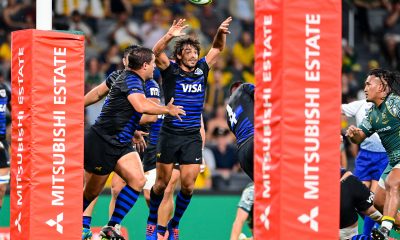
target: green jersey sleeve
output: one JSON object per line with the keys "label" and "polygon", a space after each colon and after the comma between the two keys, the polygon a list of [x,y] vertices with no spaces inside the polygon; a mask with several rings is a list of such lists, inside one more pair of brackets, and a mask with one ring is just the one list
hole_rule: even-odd
{"label": "green jersey sleeve", "polygon": [[372,112],[374,107],[371,107],[366,114],[366,115],[358,127],[362,130],[367,137],[370,137],[375,131],[371,123],[371,118]]}

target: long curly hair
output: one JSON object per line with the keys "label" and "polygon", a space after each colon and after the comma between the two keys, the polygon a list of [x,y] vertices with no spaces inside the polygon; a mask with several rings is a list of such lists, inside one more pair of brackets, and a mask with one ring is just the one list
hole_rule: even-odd
{"label": "long curly hair", "polygon": [[197,51],[199,55],[201,49],[199,40],[189,36],[185,37],[182,37],[178,39],[175,43],[173,54],[172,58],[179,64],[180,61],[177,56],[182,54],[183,50],[186,45],[193,46]]}

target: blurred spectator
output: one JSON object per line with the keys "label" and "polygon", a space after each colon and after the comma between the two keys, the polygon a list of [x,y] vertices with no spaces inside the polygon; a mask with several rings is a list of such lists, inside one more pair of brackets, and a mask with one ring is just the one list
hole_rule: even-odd
{"label": "blurred spectator", "polygon": [[199,173],[199,174],[196,180],[195,185],[195,189],[210,189],[212,185],[211,171],[207,165],[206,164],[204,171]]}
{"label": "blurred spectator", "polygon": [[223,14],[213,7],[213,4],[206,4],[208,5],[204,5],[201,9],[201,12],[199,12],[197,18],[200,19],[201,29],[201,30],[205,35],[210,43],[211,42],[212,42],[215,32],[216,28],[217,27],[215,23],[217,22],[221,22],[224,18],[225,17],[221,15]]}
{"label": "blurred spectator", "polygon": [[151,17],[151,21],[143,23],[141,27],[141,36],[143,39],[143,46],[150,48],[152,48],[156,44],[158,40],[162,38],[166,32],[166,29],[162,27],[163,23],[163,19],[160,11],[159,10],[155,10],[152,15]]}
{"label": "blurred spectator", "polygon": [[82,14],[86,14],[86,10],[87,8],[90,0],[78,0],[80,1],[72,0],[55,0],[55,8],[54,6],[55,12],[56,14],[62,16],[71,16],[71,15],[75,10]]}
{"label": "blurred spectator", "polygon": [[212,152],[214,156],[216,169],[215,167],[216,172],[222,176],[225,179],[229,178],[230,174],[239,170],[239,164],[237,156],[237,148],[231,143],[231,139],[229,135],[229,130],[227,129],[216,127],[212,134],[215,139],[215,145],[208,146]]}
{"label": "blurred spectator", "polygon": [[97,58],[91,58],[88,62],[87,64],[85,76],[85,92],[86,92],[90,90],[94,87],[100,84],[103,80],[105,75],[104,74],[101,70],[99,62]]}
{"label": "blurred spectator", "polygon": [[103,0],[105,12],[105,15],[108,17],[113,17],[117,16],[117,17],[121,14],[133,15],[132,14],[132,9],[133,11],[131,4],[129,0]]}
{"label": "blurred spectator", "polygon": [[105,73],[106,77],[107,76],[112,72],[119,69],[123,69],[122,62],[122,58],[120,50],[118,45],[114,44],[108,48],[106,52],[101,55],[102,59],[103,65],[102,63],[101,71]]}
{"label": "blurred spectator", "polygon": [[88,25],[81,20],[81,15],[78,10],[74,10],[72,13],[71,19],[69,23],[69,30],[74,31],[79,31],[83,32],[85,36],[85,40],[90,44],[91,43],[92,31]]}
{"label": "blurred spectator", "polygon": [[152,6],[145,11],[144,14],[143,18],[144,22],[150,22],[154,13],[157,12],[161,13],[161,15],[163,26],[161,26],[167,29],[169,28],[169,23],[172,22],[172,13],[170,9],[165,7],[164,2],[163,0],[153,0],[153,2]]}
{"label": "blurred spectator", "polygon": [[215,112],[215,117],[214,117],[207,122],[206,129],[207,129],[206,136],[206,142],[210,144],[215,143],[216,140],[214,131],[215,132],[218,127],[218,131],[224,130],[229,130],[226,119],[226,115],[225,105],[219,105],[219,106],[214,109],[218,109]]}
{"label": "blurred spectator", "polygon": [[9,63],[10,63],[11,59],[11,34],[12,33],[8,32],[5,37],[6,38],[0,39],[0,62]]}
{"label": "blurred spectator", "polygon": [[140,35],[140,31],[139,27],[137,23],[129,20],[127,12],[122,12],[118,15],[118,19],[117,22],[112,29],[112,31],[110,35],[110,38],[115,41],[116,44],[122,49],[132,44],[138,44],[142,42],[142,39]]}
{"label": "blurred spectator", "polygon": [[221,70],[220,69],[216,69],[212,72],[213,74],[213,80],[209,85],[207,89],[207,97],[205,105],[205,109],[211,116],[215,115],[215,110],[216,112],[217,107],[224,104],[225,100],[229,95],[227,93],[227,89],[225,89],[222,80],[223,82],[223,74]]}
{"label": "blurred spectator", "polygon": [[36,20],[35,11],[35,5],[29,5],[21,3],[19,3],[15,0],[8,0],[8,2],[7,6],[3,11],[2,17],[8,31],[20,30],[21,29],[34,28],[35,26],[35,18]]}
{"label": "blurred spectator", "polygon": [[385,7],[389,10],[391,6],[389,0],[354,0],[354,4],[357,10],[356,13],[356,17],[359,22],[360,30],[362,37],[363,40],[368,41],[370,40],[371,33],[370,28],[370,20],[368,16],[368,11],[370,11],[373,9],[379,8],[381,7]]}
{"label": "blurred spectator", "polygon": [[233,19],[240,20],[241,22],[242,27],[244,31],[248,31],[252,33],[254,33],[254,1],[252,0],[230,0],[229,3],[229,11],[233,18]]}
{"label": "blurred spectator", "polygon": [[241,36],[238,42],[235,43],[233,47],[232,52],[233,58],[238,59],[238,61],[246,67],[248,68],[252,68],[254,61],[254,53],[255,55],[254,48],[254,42],[252,38],[252,36],[249,31],[244,31]]}
{"label": "blurred spectator", "polygon": [[389,60],[390,63],[392,68],[397,68],[398,64],[399,56],[398,51],[397,53],[396,48],[400,42],[400,2],[396,1],[393,1],[391,11],[385,21],[386,31],[385,30],[384,40]]}
{"label": "blurred spectator", "polygon": [[232,78],[230,81],[230,82],[243,81],[243,80],[248,83],[254,83],[255,81],[254,79],[253,68],[245,67],[239,60],[235,58],[231,58],[230,61],[232,61],[228,63],[228,66],[227,70],[232,73]]}

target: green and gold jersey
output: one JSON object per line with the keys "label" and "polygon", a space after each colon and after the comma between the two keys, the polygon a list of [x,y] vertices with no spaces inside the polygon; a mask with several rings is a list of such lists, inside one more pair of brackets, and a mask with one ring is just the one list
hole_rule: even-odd
{"label": "green and gold jersey", "polygon": [[382,142],[382,144],[386,150],[388,154],[391,164],[396,163],[400,161],[400,98],[397,94],[391,93],[384,101],[379,107],[373,105],[367,113],[366,116],[359,126],[366,135],[367,137],[371,136],[374,132],[377,132]]}

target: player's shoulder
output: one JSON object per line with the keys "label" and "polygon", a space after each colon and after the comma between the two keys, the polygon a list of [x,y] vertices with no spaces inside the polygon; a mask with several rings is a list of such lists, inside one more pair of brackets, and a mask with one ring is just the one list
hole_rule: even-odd
{"label": "player's shoulder", "polygon": [[146,88],[159,88],[159,84],[154,79],[150,79],[150,80],[145,81],[145,84]]}
{"label": "player's shoulder", "polygon": [[[206,59],[207,58],[204,57],[200,58],[196,65],[197,65],[197,68],[196,70],[198,71],[200,70],[197,70],[198,69],[207,70],[205,71],[209,70],[209,67],[206,61]],[[196,75],[196,72],[195,73]]]}
{"label": "player's shoulder", "polygon": [[389,94],[388,98],[387,96],[386,104],[393,105],[391,104],[396,104],[396,105],[400,104],[400,96],[395,93],[390,93],[392,94]]}
{"label": "player's shoulder", "polygon": [[394,93],[390,93],[385,102],[387,110],[394,116],[400,116],[400,96]]}

